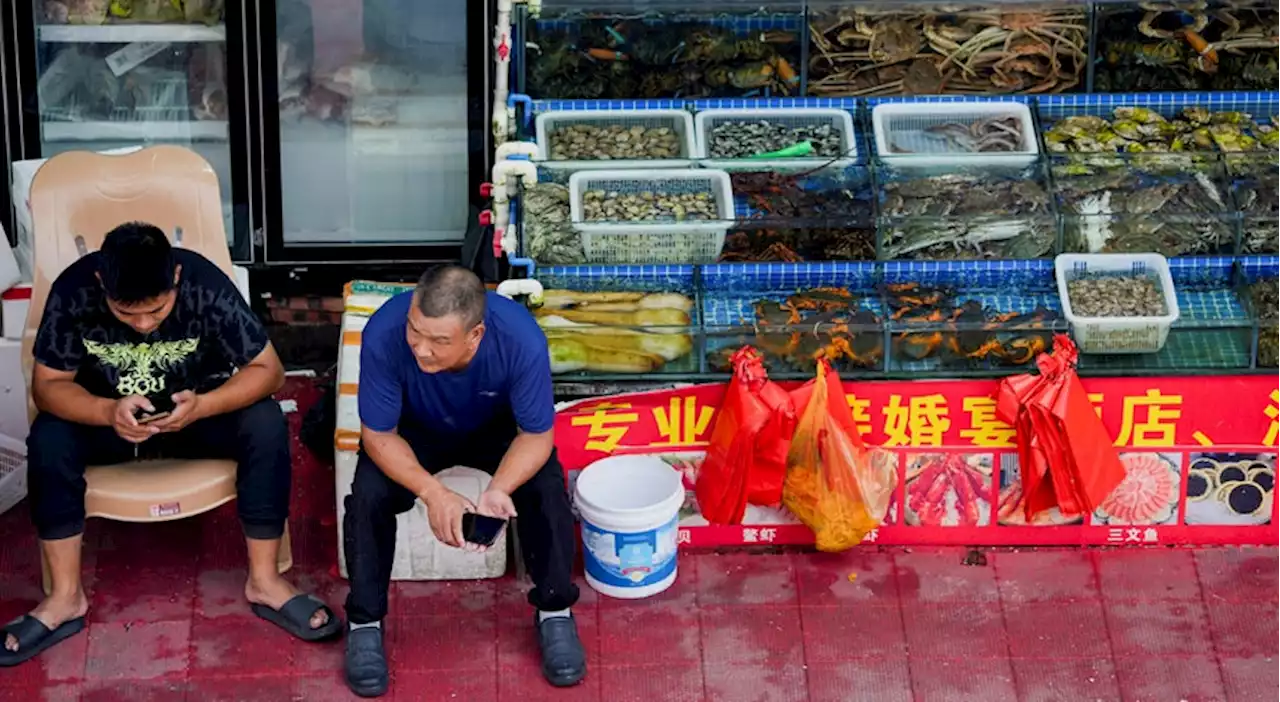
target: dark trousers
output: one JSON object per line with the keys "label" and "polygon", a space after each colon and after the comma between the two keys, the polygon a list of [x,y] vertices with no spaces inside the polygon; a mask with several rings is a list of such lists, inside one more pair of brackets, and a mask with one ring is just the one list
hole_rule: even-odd
{"label": "dark trousers", "polygon": [[288,429],[277,401],[267,398],[238,411],[199,420],[178,432],[159,434],[136,446],[119,437],[112,428],[80,425],[41,411],[33,423],[28,438],[28,495],[31,515],[41,540],[58,540],[83,533],[85,520],[85,466],[111,464],[151,458],[231,459],[238,463],[236,479],[237,507],[246,537],[265,540],[281,538],[289,509],[291,470]]}
{"label": "dark trousers", "polygon": [[[416,497],[412,492],[388,478],[362,450],[359,456],[351,493],[345,500],[344,547],[350,587],[345,609],[350,623],[359,624],[380,621],[386,616],[397,529],[396,515],[412,509]],[[561,465],[554,451],[546,464],[511,496],[518,515],[516,526],[523,559],[535,585],[527,597],[531,605],[542,611],[566,610],[577,601],[579,593],[571,578],[576,543],[574,525]],[[450,442],[457,450],[432,451],[410,439],[419,462],[433,474],[458,464],[494,474],[510,442],[481,435],[472,440],[464,439]]]}

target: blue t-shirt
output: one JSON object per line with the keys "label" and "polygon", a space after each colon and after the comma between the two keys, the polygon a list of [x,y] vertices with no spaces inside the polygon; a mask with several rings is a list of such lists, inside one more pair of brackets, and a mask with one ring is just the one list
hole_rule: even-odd
{"label": "blue t-shirt", "polygon": [[412,303],[412,292],[403,293],[386,302],[370,319],[362,333],[358,403],[361,422],[373,431],[386,432],[408,424],[428,434],[427,439],[443,440],[461,438],[508,416],[523,433],[541,433],[552,429],[555,415],[547,340],[531,314],[521,304],[489,291],[486,298],[485,333],[471,362],[463,371],[427,373],[419,368],[406,339],[407,315]]}

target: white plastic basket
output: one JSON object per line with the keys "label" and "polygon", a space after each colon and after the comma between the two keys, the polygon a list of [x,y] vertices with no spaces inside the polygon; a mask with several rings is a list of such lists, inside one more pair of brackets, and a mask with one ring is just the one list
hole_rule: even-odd
{"label": "white plastic basket", "polygon": [[[881,103],[872,109],[873,131],[878,157],[897,166],[1024,166],[1032,164],[1039,154],[1039,146],[1029,105],[1018,102],[957,102],[919,103]],[[1008,152],[976,152],[962,151],[944,139],[932,138],[924,129],[950,123],[970,124],[978,120],[1012,116],[1017,119],[1021,129],[1021,144],[1017,150]],[[896,148],[908,148],[912,153],[896,152]]]}
{"label": "white plastic basket", "polygon": [[[741,108],[737,109],[711,109],[700,111],[694,116],[698,161],[705,167],[733,171],[784,171],[807,170],[826,164],[838,168],[848,167],[857,161],[857,141],[855,137],[852,116],[848,111],[837,108]],[[710,151],[711,135],[714,129],[726,123],[763,121],[792,128],[831,125],[840,133],[841,153],[838,157],[826,156],[813,156],[801,158],[768,159],[754,158],[713,158]]]}
{"label": "white plastic basket", "polygon": [[[1166,258],[1160,254],[1145,253],[1141,254],[1061,254],[1055,258],[1055,274],[1061,305],[1080,352],[1094,354],[1132,354],[1155,353],[1161,350],[1166,342],[1170,328],[1180,315],[1175,289]],[[1073,310],[1068,292],[1068,283],[1083,275],[1109,274],[1148,275],[1155,277],[1160,285],[1166,308],[1166,315],[1147,317],[1088,317],[1077,315]]]}
{"label": "white plastic basket", "polygon": [[0,514],[5,513],[23,499],[27,493],[27,463],[25,442],[0,434]]}
{"label": "white plastic basket", "polygon": [[726,241],[726,231],[641,231],[634,230],[600,233],[580,233],[586,263],[618,265],[625,264],[698,264],[715,263],[718,259]]}
{"label": "white plastic basket", "polygon": [[[680,109],[656,109],[652,110],[586,110],[552,111],[539,114],[535,122],[537,152],[536,161],[545,168],[563,170],[653,168],[680,168],[692,165],[695,151],[693,116],[687,111]],[[557,130],[567,126],[584,124],[603,128],[614,127],[670,128],[677,137],[678,154],[673,158],[653,159],[551,160],[551,137]]]}
{"label": "white plastic basket", "polygon": [[[684,233],[702,232],[725,233],[732,225],[734,209],[731,181],[728,173],[721,170],[701,169],[678,170],[616,170],[580,171],[572,174],[569,180],[571,219],[576,230],[584,234],[611,234],[631,232],[659,233],[663,232]],[[713,195],[717,217],[709,220],[645,220],[606,222],[586,221],[584,215],[584,195],[593,189],[621,195],[648,192],[662,195],[675,194],[706,193]]]}

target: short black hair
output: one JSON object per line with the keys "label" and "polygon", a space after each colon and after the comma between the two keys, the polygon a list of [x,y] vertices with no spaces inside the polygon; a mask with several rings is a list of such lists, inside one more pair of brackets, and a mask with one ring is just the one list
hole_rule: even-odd
{"label": "short black hair", "polygon": [[162,230],[153,225],[140,222],[131,222],[118,226],[107,234],[99,251],[98,273],[106,296],[113,301],[126,304],[132,304],[155,298],[174,289],[176,262],[171,244]]}
{"label": "short black hair", "polygon": [[478,276],[467,268],[450,264],[429,268],[420,278],[415,289],[415,303],[419,311],[428,318],[439,318],[451,315],[458,315],[468,330],[483,322],[486,306],[486,288]]}

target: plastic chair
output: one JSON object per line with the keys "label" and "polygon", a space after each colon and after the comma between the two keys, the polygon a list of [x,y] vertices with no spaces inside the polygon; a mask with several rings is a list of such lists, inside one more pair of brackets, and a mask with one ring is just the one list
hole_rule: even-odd
{"label": "plastic chair", "polygon": [[[49,159],[34,176],[30,196],[34,227],[33,293],[23,336],[22,352],[24,377],[30,388],[33,346],[51,284],[62,270],[81,256],[98,249],[106,233],[124,222],[143,221],[165,230],[173,244],[202,254],[236,281],[228,249],[218,180],[210,164],[191,150],[174,146],[154,146],[125,155],[106,155],[89,152],[67,152]],[[210,459],[143,461],[86,468],[86,516],[129,522],[163,522],[205,513],[235,498],[235,461]],[[277,561],[281,574],[293,565],[287,523]],[[44,592],[50,592],[49,569],[41,554]],[[29,404],[29,413],[35,417],[34,403]]]}

